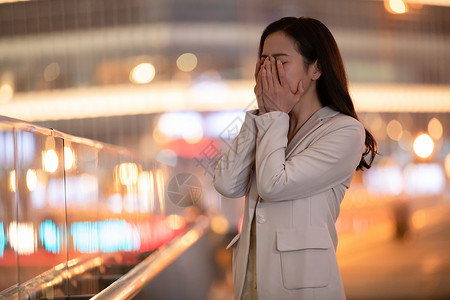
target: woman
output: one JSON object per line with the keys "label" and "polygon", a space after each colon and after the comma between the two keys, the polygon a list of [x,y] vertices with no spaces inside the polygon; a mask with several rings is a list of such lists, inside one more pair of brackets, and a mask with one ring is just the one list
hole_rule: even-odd
{"label": "woman", "polygon": [[[346,299],[336,258],[337,238],[335,223],[339,214],[340,204],[356,169],[369,168],[376,154],[376,144],[374,139],[358,120],[347,86],[347,81],[341,57],[334,38],[325,25],[315,19],[286,17],[271,24],[265,29],[261,37],[255,75],[256,81],[255,92],[259,109],[247,112],[244,123],[232,146],[219,162],[215,170],[214,187],[224,196],[233,198],[245,196],[245,208],[241,233],[228,245],[233,248],[233,268],[236,299]],[[364,160],[367,154],[370,161]]]}

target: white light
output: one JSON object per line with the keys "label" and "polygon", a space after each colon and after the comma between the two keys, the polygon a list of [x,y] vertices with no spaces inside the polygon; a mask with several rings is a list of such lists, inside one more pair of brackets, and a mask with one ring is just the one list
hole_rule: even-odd
{"label": "white light", "polygon": [[246,112],[242,110],[234,110],[232,111],[224,111],[211,113],[206,116],[205,121],[205,130],[206,134],[210,137],[230,139],[234,139],[239,132],[242,125],[245,119]]}
{"label": "white light", "polygon": [[71,148],[66,146],[65,148],[64,146],[64,154],[65,166],[65,170],[69,170],[73,167],[74,163],[74,154]]}
{"label": "white light", "polygon": [[[222,105],[226,102],[230,95],[230,90],[228,86],[224,81],[212,80],[201,80],[193,84],[189,92],[190,102],[197,105]],[[246,104],[246,105],[250,104],[251,100],[250,98]]]}
{"label": "white light", "polygon": [[13,87],[8,83],[2,83],[0,87],[0,104],[4,104],[8,102],[12,99],[14,92]]}
{"label": "white light", "polygon": [[153,173],[149,171],[148,172],[144,171],[139,174],[138,179],[138,187],[139,199],[140,207],[139,207],[141,212],[154,211],[154,182]]}
{"label": "white light", "polygon": [[117,193],[112,193],[107,199],[107,205],[110,210],[111,211],[118,214],[122,212],[122,198],[121,194]]}
{"label": "white light", "polygon": [[441,165],[437,164],[411,164],[406,167],[404,171],[405,189],[406,193],[413,195],[434,194],[438,194],[442,192],[445,186],[445,178],[444,171]]}
{"label": "white light", "polygon": [[196,56],[194,54],[190,53],[185,53],[181,55],[180,55],[177,60],[176,62],[177,66],[180,70],[185,72],[189,72],[195,69],[196,66],[198,61]]}
{"label": "white light", "polygon": [[128,193],[124,195],[123,200],[123,206],[125,211],[130,212],[134,212],[138,207],[137,199],[137,195],[133,193]]}
{"label": "white light", "polygon": [[426,134],[422,134],[416,138],[413,144],[413,148],[415,153],[419,156],[423,158],[425,158],[429,157],[432,153],[434,149],[434,143],[430,136]]}
{"label": "white light", "polygon": [[377,193],[386,194],[390,194],[397,195],[401,193],[403,188],[403,176],[401,168],[398,166],[374,166],[363,173],[363,180],[365,185],[369,191]]}
{"label": "white light", "polygon": [[8,230],[9,242],[11,246],[18,254],[23,255],[32,254],[35,249],[35,240],[34,227],[32,223],[21,223],[17,224],[16,222],[12,222],[10,225]]}
{"label": "white light", "polygon": [[169,137],[184,138],[188,142],[195,143],[203,138],[203,119],[201,115],[197,112],[174,112],[170,113],[166,113],[161,116],[158,122],[158,129],[165,135]]}
{"label": "white light", "polygon": [[14,170],[10,172],[10,188],[12,192],[15,192],[16,190],[16,181],[15,170]]}
{"label": "white light", "polygon": [[30,169],[27,172],[26,178],[27,186],[30,192],[36,189],[37,183],[37,176],[35,171]]}
{"label": "white light", "polygon": [[[25,120],[30,122],[35,121],[87,118],[126,115],[160,113],[164,111],[185,111],[189,110],[202,111],[215,111],[250,108],[256,108],[253,90],[254,80],[225,81],[224,86],[216,85],[217,90],[210,86],[206,91],[200,86],[194,87],[184,82],[162,82],[157,85],[146,85],[138,89],[126,85],[102,87],[45,91],[14,94],[14,100],[2,105],[1,114],[7,116]],[[360,112],[445,112],[450,112],[450,86],[442,85],[372,84],[352,84],[350,87],[355,106]],[[375,137],[380,137],[374,131]]]}
{"label": "white light", "polygon": [[9,102],[12,98],[14,94],[14,76],[12,72],[8,71],[6,71],[1,75],[0,80],[0,104],[5,104]]}
{"label": "white light", "polygon": [[145,84],[151,82],[154,78],[156,73],[155,68],[152,64],[148,63],[142,63],[134,67],[130,74],[130,80],[135,83],[140,84]]}
{"label": "white light", "polygon": [[48,172],[53,173],[57,170],[58,166],[58,157],[55,151],[56,150],[51,149],[44,152],[43,159],[43,163],[44,169]]}

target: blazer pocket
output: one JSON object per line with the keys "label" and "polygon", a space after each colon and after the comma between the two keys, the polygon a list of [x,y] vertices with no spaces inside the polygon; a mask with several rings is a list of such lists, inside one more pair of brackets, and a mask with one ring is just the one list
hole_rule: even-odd
{"label": "blazer pocket", "polygon": [[226,248],[227,250],[231,248],[232,250],[232,271],[234,282],[234,286],[237,286],[236,278],[237,262],[238,248],[239,244],[238,242],[240,238],[240,233],[236,235],[228,245]]}
{"label": "blazer pocket", "polygon": [[227,250],[233,246],[234,246],[235,243],[238,242],[239,238],[240,240],[240,233],[238,233],[227,246],[226,249]]}
{"label": "blazer pocket", "polygon": [[283,284],[286,289],[314,288],[324,287],[329,284],[331,273],[331,256],[330,249],[331,245],[328,230],[321,227],[308,227],[296,230],[281,231],[277,232],[277,249],[280,253],[282,277]]}

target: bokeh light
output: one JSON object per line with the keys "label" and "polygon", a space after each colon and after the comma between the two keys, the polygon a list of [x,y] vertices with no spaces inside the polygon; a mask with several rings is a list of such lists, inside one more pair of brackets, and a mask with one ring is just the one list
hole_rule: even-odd
{"label": "bokeh light", "polygon": [[10,101],[12,98],[14,91],[12,86],[8,83],[4,83],[0,85],[0,104],[4,104]]}
{"label": "bokeh light", "polygon": [[184,72],[189,72],[195,69],[197,65],[198,61],[196,55],[192,53],[184,53],[177,58],[176,64],[179,69]]}
{"label": "bokeh light", "polygon": [[198,143],[203,137],[203,119],[201,115],[197,112],[173,112],[169,113],[164,113],[160,118],[158,122],[158,128],[160,132],[169,137],[179,138],[183,138],[187,142],[193,144]]}
{"label": "bokeh light", "polygon": [[54,62],[52,63],[48,64],[44,71],[44,77],[45,81],[50,82],[55,80],[59,77],[60,73],[60,69],[59,64],[58,64]]}
{"label": "bokeh light", "polygon": [[16,179],[15,170],[14,170],[10,172],[10,181],[9,179],[10,185],[10,190],[13,192],[17,191],[16,190]]}
{"label": "bokeh light", "polygon": [[399,121],[395,120],[391,120],[388,124],[386,128],[387,133],[389,137],[393,140],[398,141],[401,139],[403,133],[403,129],[401,124]]}
{"label": "bokeh light", "polygon": [[36,189],[37,183],[38,182],[36,172],[33,170],[29,169],[27,172],[26,179],[27,186],[30,192]]}
{"label": "bokeh light", "polygon": [[432,153],[434,149],[434,143],[430,136],[426,134],[422,134],[417,137],[414,142],[413,147],[415,153],[420,157],[425,158],[429,157]]}
{"label": "bokeh light", "polygon": [[22,255],[26,255],[31,254],[35,251],[35,247],[37,243],[35,243],[35,232],[34,227],[32,223],[19,223],[13,222],[9,224],[8,233],[8,239],[11,246],[18,254]]}
{"label": "bokeh light", "polygon": [[65,166],[65,170],[70,170],[73,166],[75,162],[75,157],[73,152],[71,148],[69,147],[64,147],[64,156]]}
{"label": "bokeh light", "polygon": [[13,72],[8,71],[4,72],[0,78],[0,104],[5,104],[9,102],[13,97],[14,93],[14,77],[12,73]]}
{"label": "bokeh light", "polygon": [[156,72],[155,68],[152,64],[148,63],[142,63],[134,67],[130,73],[130,79],[133,83],[140,84],[145,84],[150,82],[154,79]]}
{"label": "bokeh light", "polygon": [[178,215],[174,214],[170,215],[169,215],[166,220],[169,227],[170,228],[173,230],[179,230],[185,227],[185,222],[184,218]]}
{"label": "bokeh light", "polygon": [[218,234],[224,234],[228,232],[229,228],[229,223],[227,219],[222,215],[217,215],[213,217],[211,221],[211,227],[212,231]]}
{"label": "bokeh light", "polygon": [[46,151],[45,150],[43,157],[43,163],[44,169],[48,172],[53,173],[57,170],[58,166],[58,157],[55,151],[56,150],[51,149]]}
{"label": "bokeh light", "polygon": [[386,136],[386,124],[379,114],[376,114],[370,121],[369,126],[374,135],[377,139],[383,140]]}
{"label": "bokeh light", "polygon": [[445,160],[445,171],[447,175],[447,176],[450,180],[450,153],[446,155]]}
{"label": "bokeh light", "polygon": [[430,136],[436,140],[438,140],[442,137],[443,133],[443,127],[440,121],[436,118],[432,118],[428,124],[428,132]]}
{"label": "bokeh light", "polygon": [[407,12],[407,7],[405,2],[401,0],[385,0],[384,3],[385,7],[387,11],[393,14],[402,14]]}

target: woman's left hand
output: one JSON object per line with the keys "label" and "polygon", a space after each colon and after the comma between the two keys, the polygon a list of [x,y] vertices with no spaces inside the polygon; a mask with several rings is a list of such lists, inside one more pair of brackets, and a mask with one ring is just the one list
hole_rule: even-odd
{"label": "woman's left hand", "polygon": [[295,93],[292,92],[289,86],[283,66],[280,60],[275,60],[274,56],[269,59],[266,59],[262,67],[261,73],[262,87],[262,98],[264,102],[264,107],[267,112],[274,111],[282,111],[288,114],[299,100],[304,91],[302,80],[299,83]]}

